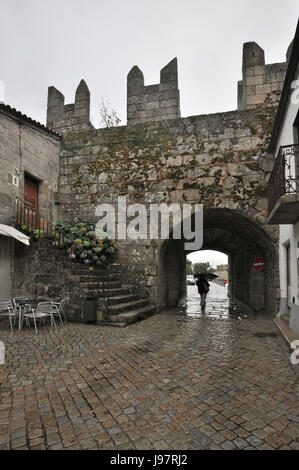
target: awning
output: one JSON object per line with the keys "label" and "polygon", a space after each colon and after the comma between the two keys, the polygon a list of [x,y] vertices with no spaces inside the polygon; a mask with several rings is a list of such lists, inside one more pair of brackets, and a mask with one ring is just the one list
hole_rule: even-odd
{"label": "awning", "polygon": [[31,244],[29,242],[29,240],[30,238],[21,232],[10,226],[0,224],[0,235],[3,235],[8,236],[14,238],[23,243],[27,245]]}

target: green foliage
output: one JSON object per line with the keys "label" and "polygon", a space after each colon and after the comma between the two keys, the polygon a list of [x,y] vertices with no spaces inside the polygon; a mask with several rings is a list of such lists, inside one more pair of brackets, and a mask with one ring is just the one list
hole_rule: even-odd
{"label": "green foliage", "polygon": [[109,264],[112,260],[113,255],[116,251],[115,240],[111,240],[106,237],[101,240],[96,234],[94,224],[83,222],[79,220],[73,225],[63,222],[57,222],[56,227],[57,232],[56,239],[52,244],[56,247],[65,249],[70,258],[76,260],[89,266],[89,270],[93,270],[94,266],[105,265]]}
{"label": "green foliage", "polygon": [[186,259],[186,274],[188,275],[192,275],[193,273],[192,266],[192,262],[190,260]]}
{"label": "green foliage", "polygon": [[228,265],[224,264],[220,264],[222,265],[217,265],[216,270],[217,271],[228,271]]}
{"label": "green foliage", "polygon": [[39,239],[44,237],[45,235],[44,231],[40,229],[36,229],[28,224],[22,223],[19,221],[17,221],[16,226],[17,229],[25,234],[31,238],[31,240],[33,240],[38,241]]}
{"label": "green foliage", "polygon": [[199,272],[205,272],[214,273],[215,271],[215,269],[211,267],[209,262],[203,262],[199,263],[194,263],[193,266],[193,273],[195,274]]}

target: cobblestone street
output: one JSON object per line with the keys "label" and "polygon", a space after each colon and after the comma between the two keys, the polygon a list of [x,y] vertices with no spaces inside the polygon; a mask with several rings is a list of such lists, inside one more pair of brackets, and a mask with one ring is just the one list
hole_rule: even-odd
{"label": "cobblestone street", "polygon": [[299,449],[298,366],[291,366],[289,348],[270,318],[256,315],[229,314],[226,288],[213,287],[207,303],[206,315],[199,315],[196,304],[199,300],[195,287],[190,286],[186,312],[166,311],[124,329],[80,324],[68,324],[51,331],[43,326],[37,337],[32,328],[10,333],[7,320],[0,322],[0,339],[6,344],[6,364],[0,367],[0,449],[210,449]]}

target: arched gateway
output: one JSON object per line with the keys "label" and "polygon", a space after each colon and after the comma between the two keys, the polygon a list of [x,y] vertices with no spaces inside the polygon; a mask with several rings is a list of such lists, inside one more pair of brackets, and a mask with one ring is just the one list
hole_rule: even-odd
{"label": "arched gateway", "polygon": [[[275,311],[276,305],[277,268],[277,257],[275,244],[269,235],[259,224],[235,210],[229,209],[214,208],[204,210],[203,223],[203,249],[220,251],[228,255],[229,263],[229,293],[230,299],[241,301],[255,311],[271,312]],[[184,251],[184,240],[174,240],[170,238],[162,243],[160,247],[159,264],[158,303],[161,308],[176,305],[186,295],[185,263],[188,252]],[[257,258],[264,259],[264,270],[256,270],[254,262]]]}

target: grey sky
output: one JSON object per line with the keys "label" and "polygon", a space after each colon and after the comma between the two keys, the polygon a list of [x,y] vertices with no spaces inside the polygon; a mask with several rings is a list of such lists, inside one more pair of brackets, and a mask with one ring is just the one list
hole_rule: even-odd
{"label": "grey sky", "polygon": [[201,262],[205,262],[209,261],[210,265],[216,269],[217,265],[224,264],[228,264],[228,256],[223,253],[217,251],[207,250],[203,250],[201,251],[194,252],[188,255],[187,258],[193,263]]}
{"label": "grey sky", "polygon": [[267,63],[284,61],[286,50],[294,34],[299,11],[298,0],[204,0],[22,0],[0,0],[1,14],[0,47],[0,79],[4,80],[6,91],[6,102],[41,122],[45,122],[47,91],[48,85],[54,85],[65,95],[67,103],[73,101],[76,88],[81,78],[85,79],[91,91],[91,110],[93,123],[99,127],[99,103],[101,95],[117,111],[122,120],[122,124],[126,124],[126,76],[131,67],[136,64],[143,70],[146,84],[158,83],[160,69],[174,57],[178,58],[182,116],[236,109],[236,85],[241,76],[242,43],[255,40],[264,48]]}

